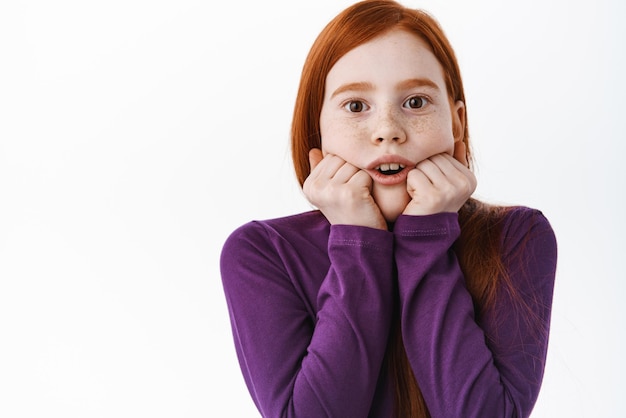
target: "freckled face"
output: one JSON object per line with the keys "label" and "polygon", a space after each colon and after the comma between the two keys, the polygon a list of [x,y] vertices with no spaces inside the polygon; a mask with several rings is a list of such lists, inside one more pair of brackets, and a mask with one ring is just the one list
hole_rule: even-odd
{"label": "freckled face", "polygon": [[454,142],[462,139],[461,134],[455,139],[453,132],[463,133],[464,115],[464,106],[462,102],[454,103],[449,99],[444,80],[443,69],[425,42],[415,35],[399,30],[394,30],[355,48],[338,60],[327,75],[324,100],[320,118],[320,124],[323,153],[338,155],[349,163],[368,172],[373,180],[372,195],[388,221],[394,221],[402,212],[410,200],[406,187],[406,175],[417,163],[439,153],[453,154]]}

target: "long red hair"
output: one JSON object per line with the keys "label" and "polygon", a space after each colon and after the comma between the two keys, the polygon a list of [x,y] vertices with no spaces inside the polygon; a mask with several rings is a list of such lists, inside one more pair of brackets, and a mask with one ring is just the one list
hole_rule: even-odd
{"label": "long red hair", "polygon": [[[424,11],[407,8],[391,0],[364,0],[346,9],[331,21],[323,30],[314,43],[305,62],[295,105],[291,131],[292,156],[298,181],[302,185],[310,173],[308,154],[312,148],[322,148],[319,123],[325,89],[325,80],[332,67],[344,54],[358,46],[393,29],[400,29],[416,35],[427,43],[443,68],[447,91],[451,100],[465,102],[464,90],[458,63],[452,48],[439,24]],[[500,256],[501,224],[506,208],[491,206],[471,198],[458,213],[462,234],[454,246],[478,315],[493,304],[497,280],[507,279]],[[401,417],[428,417],[429,413],[414,376],[403,345],[398,318],[395,318],[387,352],[387,361],[395,383],[396,393],[396,416]],[[467,160],[471,162],[467,117],[463,134],[463,140],[466,146]]]}

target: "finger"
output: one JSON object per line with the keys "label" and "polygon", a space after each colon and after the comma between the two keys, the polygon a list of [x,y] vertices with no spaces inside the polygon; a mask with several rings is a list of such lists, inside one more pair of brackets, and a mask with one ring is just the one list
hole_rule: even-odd
{"label": "finger", "polygon": [[337,174],[337,172],[347,163],[342,158],[331,154],[326,154],[322,159],[317,165],[315,170],[311,174],[315,177],[324,178],[328,180],[333,179]]}
{"label": "finger", "polygon": [[447,154],[441,154],[430,158],[437,166],[447,181],[457,187],[474,190],[477,182],[475,176],[469,168],[465,166],[459,161]]}
{"label": "finger", "polygon": [[351,164],[344,161],[342,161],[343,164],[339,167],[336,170],[332,176],[333,181],[341,183],[345,183],[349,182],[356,173],[360,171],[358,168]]}
{"label": "finger", "polygon": [[417,190],[421,193],[427,193],[432,190],[433,184],[429,178],[422,170],[416,168],[409,171],[407,179],[407,191],[411,197],[414,197],[414,194]]}
{"label": "finger", "polygon": [[313,171],[322,160],[323,159],[323,155],[321,150],[317,148],[314,148],[309,151],[309,152],[310,171]]}
{"label": "finger", "polygon": [[475,178],[472,172],[451,156],[447,154],[439,154],[419,163],[417,168],[422,171],[435,188],[442,190],[447,190],[451,187],[464,189],[475,188]]}
{"label": "finger", "polygon": [[444,167],[441,167],[442,164],[445,164],[440,155],[437,155],[424,160],[417,164],[416,169],[423,173],[430,183],[435,184],[439,183],[444,180],[446,176],[444,172]]}
{"label": "finger", "polygon": [[430,158],[441,170],[444,174],[448,175],[452,175],[461,174],[465,176],[470,172],[469,168],[460,161],[448,154],[439,154]]}
{"label": "finger", "polygon": [[355,167],[356,170],[354,174],[349,178],[348,183],[354,184],[361,187],[365,188],[370,191],[373,184],[373,180],[368,173],[362,170]]}

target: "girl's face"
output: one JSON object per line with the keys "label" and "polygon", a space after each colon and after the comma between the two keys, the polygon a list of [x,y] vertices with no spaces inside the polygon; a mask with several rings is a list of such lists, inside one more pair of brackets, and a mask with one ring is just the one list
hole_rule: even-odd
{"label": "girl's face", "polygon": [[453,154],[454,142],[462,139],[465,115],[463,102],[451,102],[446,91],[443,69],[425,42],[416,36],[402,30],[394,30],[353,49],[336,62],[328,74],[320,122],[323,153],[337,155],[349,163],[367,172],[373,180],[372,195],[387,220],[394,222],[410,201],[406,188],[407,173],[419,162],[439,153]]}

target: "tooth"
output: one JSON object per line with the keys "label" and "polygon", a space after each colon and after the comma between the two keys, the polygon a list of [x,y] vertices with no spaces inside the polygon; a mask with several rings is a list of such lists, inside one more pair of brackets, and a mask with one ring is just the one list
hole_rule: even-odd
{"label": "tooth", "polygon": [[395,163],[390,163],[389,166],[390,170],[398,170],[400,166],[399,164]]}
{"label": "tooth", "polygon": [[404,169],[405,167],[405,165],[401,164],[399,164],[399,168]]}
{"label": "tooth", "polygon": [[380,169],[382,171],[388,171],[390,166],[389,164],[381,164]]}

